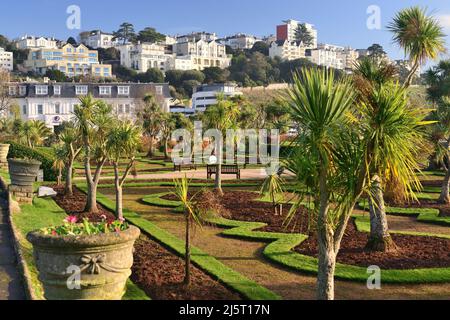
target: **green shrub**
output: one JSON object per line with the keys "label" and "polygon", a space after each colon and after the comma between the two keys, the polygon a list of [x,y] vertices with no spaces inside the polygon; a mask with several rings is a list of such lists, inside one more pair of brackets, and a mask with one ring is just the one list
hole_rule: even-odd
{"label": "green shrub", "polygon": [[41,168],[44,172],[44,181],[57,181],[57,174],[53,168],[54,159],[51,155],[47,153],[43,153],[42,151],[32,149],[26,146],[24,146],[14,142],[7,142],[10,146],[8,158],[14,158],[19,159],[28,158],[36,160],[42,162]]}

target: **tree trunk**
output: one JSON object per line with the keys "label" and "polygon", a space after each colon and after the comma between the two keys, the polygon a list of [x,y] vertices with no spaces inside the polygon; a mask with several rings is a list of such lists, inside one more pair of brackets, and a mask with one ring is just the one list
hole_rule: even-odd
{"label": "tree trunk", "polygon": [[122,195],[123,192],[122,187],[120,181],[118,163],[114,163],[115,181],[116,201],[116,217],[119,219],[123,219],[123,214]]}
{"label": "tree trunk", "polygon": [[[442,186],[441,194],[439,198],[438,202],[442,204],[449,204],[450,202],[450,194],[449,196],[450,188],[450,162],[447,169],[447,170]],[[448,155],[447,158],[448,160]]]}
{"label": "tree trunk", "polygon": [[366,249],[372,251],[387,252],[396,251],[396,246],[389,233],[388,225],[385,206],[382,187],[381,186],[381,178],[375,175],[372,179],[371,194],[371,198],[369,199],[370,219],[370,234],[368,242],[366,245]]}
{"label": "tree trunk", "polygon": [[72,182],[73,168],[73,162],[71,161],[67,166],[66,170],[67,170],[66,174],[65,185],[65,195],[68,196],[72,196],[73,194]]}
{"label": "tree trunk", "polygon": [[185,214],[186,223],[185,238],[185,276],[184,283],[186,286],[190,286],[191,282],[191,274],[190,269],[191,261],[191,254],[190,249],[191,251],[190,244],[190,219],[189,215],[186,211]]}
{"label": "tree trunk", "polygon": [[168,139],[165,139],[164,142],[164,155],[166,160],[169,160],[170,158],[168,152]]}
{"label": "tree trunk", "polygon": [[62,182],[62,169],[60,168],[59,167],[58,172],[57,183],[58,187],[61,186]]}
{"label": "tree trunk", "polygon": [[416,60],[410,71],[405,81],[404,87],[405,86],[407,88],[411,86],[413,79],[419,67],[419,62],[417,61]]}
{"label": "tree trunk", "polygon": [[222,179],[221,175],[222,165],[221,163],[218,163],[216,169],[215,185],[216,190],[218,191],[220,195],[223,195],[222,184]]}
{"label": "tree trunk", "polygon": [[327,176],[326,170],[324,167],[321,172],[320,183],[320,200],[318,220],[318,242],[319,252],[317,286],[317,300],[334,300],[334,276],[336,260],[336,255],[334,251],[333,231],[328,220],[329,200],[326,182]]}
{"label": "tree trunk", "polygon": [[92,213],[98,213],[99,211],[97,205],[97,188],[98,184],[94,182],[89,182],[88,185],[87,204],[86,202],[85,212]]}

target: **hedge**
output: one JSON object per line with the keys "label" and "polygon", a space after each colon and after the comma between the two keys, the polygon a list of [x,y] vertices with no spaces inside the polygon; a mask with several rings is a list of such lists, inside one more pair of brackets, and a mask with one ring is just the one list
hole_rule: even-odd
{"label": "hedge", "polygon": [[36,160],[42,162],[41,168],[44,172],[44,181],[57,181],[57,174],[53,168],[54,158],[47,153],[27,147],[17,143],[13,142],[7,142],[10,146],[8,158],[12,158],[21,159],[28,158]]}

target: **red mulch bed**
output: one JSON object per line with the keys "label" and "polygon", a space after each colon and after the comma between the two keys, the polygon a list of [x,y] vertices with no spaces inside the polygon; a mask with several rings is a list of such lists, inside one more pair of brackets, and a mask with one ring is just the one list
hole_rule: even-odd
{"label": "red mulch bed", "polygon": [[[376,265],[384,269],[406,269],[450,267],[450,240],[430,237],[423,237],[403,235],[391,235],[399,250],[394,253],[381,253],[368,251],[364,249],[368,239],[368,234],[357,231],[353,219],[349,224],[342,242],[340,251],[337,261],[341,263],[365,267]],[[242,192],[227,192],[220,201],[222,206],[226,209],[229,218],[240,221],[261,222],[268,224],[263,231],[276,232],[294,232],[307,234],[311,236],[294,251],[310,256],[317,257],[318,253],[317,237],[313,229],[308,228],[310,218],[305,208],[300,209],[299,213],[288,228],[284,228],[284,221],[290,208],[287,204],[283,209],[283,216],[275,216],[271,204],[255,201],[258,196],[258,193]],[[173,194],[163,197],[168,200],[174,200]]]}
{"label": "red mulch bed", "polygon": [[[191,285],[188,290],[183,284],[184,276],[184,260],[144,234],[140,238],[135,244],[134,261],[131,279],[141,288],[154,300],[241,300],[240,296],[233,292],[198,268],[191,266]],[[89,214],[83,213],[86,200],[86,195],[75,187],[74,190],[74,195],[70,197],[62,196],[63,188],[53,187],[59,194],[54,198],[58,205],[62,208],[70,215],[76,215],[81,218],[88,218],[92,221],[101,221],[101,216],[106,215],[108,219],[115,219],[112,213],[98,204],[99,214]]]}

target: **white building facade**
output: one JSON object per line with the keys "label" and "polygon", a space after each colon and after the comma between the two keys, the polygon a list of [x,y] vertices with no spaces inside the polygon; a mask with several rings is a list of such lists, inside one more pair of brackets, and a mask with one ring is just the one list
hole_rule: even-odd
{"label": "white building facade", "polygon": [[58,42],[55,38],[38,37],[26,35],[14,41],[17,48],[23,50],[27,50],[27,49],[31,50],[36,49],[57,49],[58,47]]}
{"label": "white building facade", "polygon": [[95,99],[100,99],[112,106],[114,115],[121,119],[137,120],[137,112],[142,104],[142,99],[148,94],[152,94],[160,104],[162,109],[166,111],[170,110],[171,99],[168,84],[118,83],[99,84],[97,83],[12,83],[8,86],[10,95],[19,107],[22,120],[39,120],[44,122],[49,128],[53,129],[63,123],[73,120],[73,113],[75,106],[79,104],[79,98],[88,94],[92,94]]}
{"label": "white building facade", "polygon": [[8,71],[13,71],[14,66],[13,59],[13,53],[11,52],[5,51],[5,49],[0,47],[0,69]]}
{"label": "white building facade", "polygon": [[221,40],[220,43],[224,44],[231,47],[232,49],[237,50],[241,50],[252,49],[255,43],[262,40],[257,39],[255,36],[240,33],[235,35],[234,35]]}
{"label": "white building facade", "polygon": [[238,95],[242,95],[242,92],[237,91],[237,88],[235,84],[213,84],[211,85],[202,85],[195,88],[192,98],[192,109],[196,112],[204,112],[207,108],[209,106],[217,104],[217,95],[222,94],[226,97],[232,97]]}
{"label": "white building facade", "polygon": [[272,58],[278,57],[284,60],[294,60],[306,57],[306,49],[301,43],[297,42],[290,42],[286,40],[276,41],[272,42],[269,48],[269,56]]}
{"label": "white building facade", "polygon": [[121,65],[141,72],[145,72],[151,68],[155,68],[164,72],[170,69],[171,65],[171,60],[173,56],[170,47],[164,44],[156,43],[140,43],[136,44],[130,44],[122,45],[117,47],[121,55]]}
{"label": "white building facade", "polygon": [[[294,42],[297,41],[297,31],[299,27],[302,23],[298,21],[290,19],[290,20],[283,21],[284,24],[277,26],[277,40],[286,40],[290,42]],[[318,33],[312,24],[305,23],[305,27],[313,38],[312,44],[305,47],[308,49],[312,49],[317,47],[318,41]]]}
{"label": "white building facade", "polygon": [[89,47],[94,49],[103,48],[105,49],[113,47],[117,45],[117,41],[114,40],[114,38],[113,34],[109,33],[102,32],[101,30],[93,30],[95,31],[86,32],[82,32],[79,37],[81,43]]}
{"label": "white building facade", "polygon": [[306,50],[306,58],[312,62],[318,65],[330,68],[340,69],[343,70],[345,65],[342,57],[339,53],[344,50],[344,47],[337,46],[325,44],[321,44],[315,49],[310,49]]}

